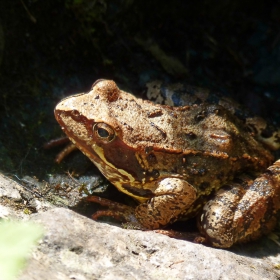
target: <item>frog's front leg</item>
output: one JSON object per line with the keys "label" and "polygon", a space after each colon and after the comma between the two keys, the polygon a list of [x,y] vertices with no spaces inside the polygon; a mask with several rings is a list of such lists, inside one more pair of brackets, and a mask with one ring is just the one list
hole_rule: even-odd
{"label": "frog's front leg", "polygon": [[182,214],[183,210],[189,208],[193,203],[196,199],[197,195],[196,196],[197,191],[194,187],[184,180],[176,178],[166,178],[158,182],[158,186],[154,193],[154,197],[144,203],[138,205],[135,211],[135,215],[140,224],[147,229],[158,229],[164,226],[177,220],[179,215]]}
{"label": "frog's front leg", "polygon": [[196,189],[190,184],[183,180],[175,178],[166,178],[158,182],[154,182],[158,185],[154,192],[154,197],[139,205],[135,209],[131,207],[102,198],[90,196],[86,199],[88,200],[110,208],[107,210],[98,211],[92,216],[95,220],[102,216],[110,216],[134,226],[141,229],[158,229],[170,223],[175,221],[184,209],[188,209],[196,199]]}
{"label": "frog's front leg", "polygon": [[198,224],[201,232],[213,246],[224,248],[230,247],[235,243],[245,242],[250,240],[254,240],[265,234],[269,233],[274,227],[277,221],[277,217],[280,207],[280,159],[271,166],[258,178],[253,181],[246,175],[241,176],[228,185],[219,190],[213,199],[208,202],[204,207],[201,214],[198,218]]}

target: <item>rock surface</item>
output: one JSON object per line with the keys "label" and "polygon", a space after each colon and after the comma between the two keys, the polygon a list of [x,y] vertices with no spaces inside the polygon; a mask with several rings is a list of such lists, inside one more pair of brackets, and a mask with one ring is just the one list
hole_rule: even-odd
{"label": "rock surface", "polygon": [[35,215],[30,220],[42,224],[46,230],[45,236],[38,247],[34,252],[28,267],[20,279],[24,280],[37,279],[279,279],[280,275],[273,272],[271,266],[256,260],[237,255],[229,251],[210,248],[189,242],[176,240],[151,232],[144,232],[132,230],[126,230],[106,224],[98,223],[66,209],[57,208],[47,212]]}
{"label": "rock surface", "polygon": [[[55,279],[74,279],[78,280],[91,279],[280,279],[280,274],[274,266],[280,262],[280,256],[276,255],[264,259],[247,257],[225,250],[215,249],[181,240],[177,240],[152,232],[146,232],[124,229],[104,223],[96,222],[65,208],[54,208],[47,211],[29,215],[29,220],[42,225],[45,230],[44,236],[31,255],[26,268],[19,278],[20,280]],[[0,184],[1,196],[19,199],[18,195],[9,195],[6,188],[13,186],[13,190],[20,188],[16,183],[6,184],[9,179],[0,177]],[[20,213],[8,205],[1,205],[0,209],[1,217],[11,216],[21,218]]]}

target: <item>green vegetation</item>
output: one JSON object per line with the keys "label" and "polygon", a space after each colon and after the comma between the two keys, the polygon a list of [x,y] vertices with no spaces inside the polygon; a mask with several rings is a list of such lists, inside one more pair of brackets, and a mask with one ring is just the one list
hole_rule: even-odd
{"label": "green vegetation", "polygon": [[28,222],[24,222],[2,221],[0,224],[0,279],[11,280],[16,279],[19,273],[24,267],[29,253],[31,249],[42,236],[43,234],[43,229],[39,226]]}

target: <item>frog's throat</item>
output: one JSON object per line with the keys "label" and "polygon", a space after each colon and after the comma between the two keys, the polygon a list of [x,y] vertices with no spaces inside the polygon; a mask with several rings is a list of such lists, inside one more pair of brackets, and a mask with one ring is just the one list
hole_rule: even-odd
{"label": "frog's throat", "polygon": [[[105,158],[103,149],[99,146],[93,143],[92,148],[97,156],[99,157],[99,161],[97,157],[93,160],[92,158],[92,161],[107,179],[115,185],[118,189],[120,191],[136,199],[141,202],[143,202],[147,201],[147,198],[139,196],[134,193],[130,192],[125,188],[123,186],[128,180],[131,185],[133,188],[133,185],[137,184],[134,177],[123,169],[118,168],[111,163],[106,160],[108,159]],[[123,177],[125,177],[129,179],[124,182]],[[82,152],[86,153],[87,154],[88,153],[82,150]],[[91,158],[93,157],[88,157]]]}

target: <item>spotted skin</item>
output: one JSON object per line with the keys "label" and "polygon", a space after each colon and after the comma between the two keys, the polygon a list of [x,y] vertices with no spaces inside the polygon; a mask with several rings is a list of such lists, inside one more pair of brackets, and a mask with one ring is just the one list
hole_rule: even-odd
{"label": "spotted skin", "polygon": [[278,160],[256,179],[254,180],[246,175],[240,176],[219,190],[212,199],[207,202],[204,206],[201,214],[198,218],[198,224],[201,232],[214,247],[231,247],[236,241],[240,243],[257,239],[261,236],[270,232],[275,226],[279,215],[280,201],[280,160]]}
{"label": "spotted skin", "polygon": [[[130,222],[143,229],[160,229],[178,220],[197,217],[200,230],[206,241],[214,246],[226,248],[236,243],[256,239],[272,230],[276,222],[279,208],[279,160],[273,166],[274,158],[269,148],[279,148],[278,134],[258,132],[255,124],[247,124],[246,114],[237,114],[230,102],[213,97],[213,103],[207,92],[195,93],[193,89],[189,88],[191,95],[189,103],[186,96],[182,102],[187,102],[187,106],[175,107],[157,104],[137,98],[119,89],[113,81],[98,80],[88,93],[74,95],[63,100],[56,106],[55,115],[58,122],[73,144],[79,149],[95,164],[108,180],[121,191],[137,200],[139,205],[135,208],[119,206],[94,198],[88,198],[89,200],[106,205],[109,209],[95,214],[94,218],[107,215]],[[184,90],[178,84],[173,92],[165,89],[166,99],[173,101],[179,98],[178,92]],[[260,134],[267,137],[265,141],[261,140]],[[250,178],[247,174],[253,174]]]}

